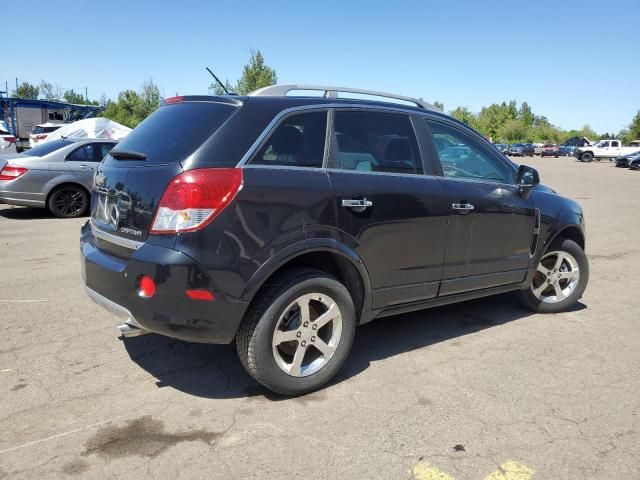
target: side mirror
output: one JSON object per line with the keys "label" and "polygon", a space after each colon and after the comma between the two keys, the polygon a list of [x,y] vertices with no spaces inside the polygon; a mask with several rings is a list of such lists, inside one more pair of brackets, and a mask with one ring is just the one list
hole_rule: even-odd
{"label": "side mirror", "polygon": [[534,168],[524,165],[520,165],[518,169],[517,178],[517,184],[521,193],[528,191],[533,187],[539,184],[540,180],[539,173]]}

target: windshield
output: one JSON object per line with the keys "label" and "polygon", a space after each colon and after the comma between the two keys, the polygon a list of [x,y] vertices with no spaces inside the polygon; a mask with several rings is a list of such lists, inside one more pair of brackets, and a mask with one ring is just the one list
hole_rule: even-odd
{"label": "windshield", "polygon": [[64,139],[59,139],[48,142],[28,150],[21,155],[28,156],[34,156],[41,157],[53,152],[65,146],[72,144],[74,142]]}

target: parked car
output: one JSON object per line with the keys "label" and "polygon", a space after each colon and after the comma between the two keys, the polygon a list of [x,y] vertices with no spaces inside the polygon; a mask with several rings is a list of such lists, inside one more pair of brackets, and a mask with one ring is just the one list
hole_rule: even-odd
{"label": "parked car", "polygon": [[630,142],[629,141],[629,146],[634,147],[640,147],[640,140],[634,140]]}
{"label": "parked car", "polygon": [[534,149],[532,144],[520,143],[515,143],[510,146],[508,151],[508,155],[515,156],[533,156]]}
{"label": "parked car", "polygon": [[501,153],[503,154],[507,154],[509,147],[509,145],[505,144],[493,144],[496,149]]}
{"label": "parked car", "polygon": [[46,140],[49,135],[64,125],[60,123],[44,123],[46,124],[36,125],[30,135],[30,141],[29,139],[30,148],[34,148],[40,142]]}
{"label": "parked car", "polygon": [[94,139],[75,139],[67,138],[48,142],[20,154],[0,156],[0,203],[15,205],[47,208],[53,215],[63,218],[80,217],[88,211],[93,179],[93,173],[96,166],[118,142],[112,140]]}
{"label": "parked car", "polygon": [[[514,165],[471,128],[418,99],[376,92],[320,86],[275,85],[243,96],[169,98],[109,153],[96,169],[90,220],[81,228],[82,274],[88,296],[125,321],[119,328],[124,337],[153,332],[189,341],[224,344],[235,341],[244,368],[261,384],[281,394],[300,394],[320,387],[332,378],[347,360],[357,326],[380,317],[515,290],[525,304],[537,312],[563,312],[575,304],[588,284],[589,266],[585,252],[584,214],[578,204],[539,184],[539,174],[531,167]],[[388,97],[389,102],[342,98],[342,92]],[[288,92],[318,90],[323,96],[289,96]],[[414,103],[416,107],[397,104],[398,100]]]}
{"label": "parked car", "polygon": [[628,168],[633,160],[640,158],[640,150],[638,150],[630,154],[620,156],[616,158],[615,163],[616,167],[624,168]]}
{"label": "parked car", "polygon": [[561,145],[559,148],[559,155],[562,156],[574,156],[575,151],[576,147],[574,146],[565,145]]}
{"label": "parked car", "polygon": [[640,170],[640,156],[636,156],[635,158],[630,161],[629,165],[629,169],[632,170]]}
{"label": "parked car", "polygon": [[579,147],[590,146],[592,143],[585,137],[574,136],[566,140],[563,144],[565,146]]}
{"label": "parked car", "polygon": [[553,156],[558,159],[559,153],[559,147],[555,144],[545,144],[542,148],[540,153],[541,157],[549,156]]}
{"label": "parked car", "polygon": [[7,148],[13,145],[15,145],[16,139],[12,134],[0,130],[0,148]]}
{"label": "parked car", "polygon": [[534,155],[541,155],[544,144],[542,143],[535,143],[533,144],[534,150]]}
{"label": "parked car", "polygon": [[603,140],[594,145],[579,147],[576,149],[575,154],[576,158],[583,162],[589,162],[593,160],[608,159],[611,161],[620,156],[630,154],[638,150],[638,147],[623,147],[621,141],[616,139],[611,140]]}

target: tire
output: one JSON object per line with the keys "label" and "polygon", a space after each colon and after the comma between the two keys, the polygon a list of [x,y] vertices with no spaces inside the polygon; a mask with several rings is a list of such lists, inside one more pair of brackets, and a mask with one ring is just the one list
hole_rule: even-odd
{"label": "tire", "polygon": [[[581,298],[588,283],[589,277],[589,263],[586,255],[580,246],[572,240],[560,238],[554,241],[542,257],[532,280],[530,287],[525,290],[518,291],[521,302],[528,308],[538,313],[555,313],[568,310]],[[562,256],[562,263],[558,266],[558,259]]]}
{"label": "tire", "polygon": [[89,197],[85,189],[76,185],[61,185],[53,190],[50,194],[47,201],[47,208],[51,214],[59,218],[77,218],[85,215],[89,207]]}
{"label": "tire", "polygon": [[586,152],[580,155],[580,161],[585,162],[591,162],[594,158],[593,154],[590,152]]}
{"label": "tire", "polygon": [[[236,346],[241,362],[248,373],[258,382],[273,392],[285,395],[300,395],[317,389],[330,381],[343,365],[352,346],[356,324],[356,316],[353,301],[347,288],[331,275],[319,270],[305,268],[288,270],[269,282],[250,307],[236,335]],[[308,319],[306,323],[301,305],[307,305]],[[315,329],[323,319],[334,317],[325,324]],[[325,354],[318,348],[321,343]],[[278,333],[282,340],[278,343]]]}

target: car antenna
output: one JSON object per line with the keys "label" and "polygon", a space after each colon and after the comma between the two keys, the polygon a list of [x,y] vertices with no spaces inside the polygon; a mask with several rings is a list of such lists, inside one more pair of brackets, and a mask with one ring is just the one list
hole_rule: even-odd
{"label": "car antenna", "polygon": [[209,67],[206,67],[206,70],[212,75],[215,80],[220,86],[224,91],[226,95],[231,95],[233,94],[229,92],[225,86],[219,79],[212,71]]}

